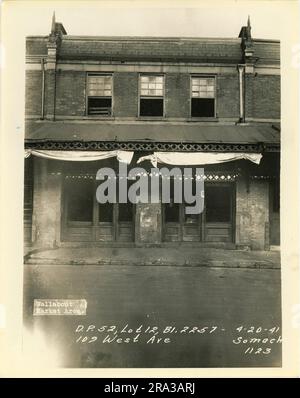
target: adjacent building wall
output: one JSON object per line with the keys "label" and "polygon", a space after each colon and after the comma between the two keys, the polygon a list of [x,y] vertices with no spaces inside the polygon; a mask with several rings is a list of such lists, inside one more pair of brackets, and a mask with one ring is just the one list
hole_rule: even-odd
{"label": "adjacent building wall", "polygon": [[257,74],[253,79],[253,100],[252,104],[253,110],[253,117],[258,118],[271,118],[280,119],[280,75],[261,75]]}
{"label": "adjacent building wall", "polygon": [[34,183],[33,206],[32,229],[32,239],[34,247],[39,248],[52,248],[57,246],[60,242],[61,214],[61,174],[49,172],[49,161],[46,159],[36,157],[34,160]]}
{"label": "adjacent building wall", "polygon": [[264,180],[248,180],[244,177],[237,180],[236,185],[236,246],[242,248],[250,248],[254,250],[265,250],[269,249],[269,182]]}

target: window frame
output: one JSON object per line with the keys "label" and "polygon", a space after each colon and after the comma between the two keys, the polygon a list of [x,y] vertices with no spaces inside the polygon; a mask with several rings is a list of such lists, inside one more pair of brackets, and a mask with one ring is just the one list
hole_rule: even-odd
{"label": "window frame", "polygon": [[[96,72],[88,71],[90,72],[86,72],[85,93],[85,116],[91,118],[102,118],[100,119],[110,118],[114,117],[114,79],[113,72]],[[101,115],[97,114],[93,115],[90,115],[88,111],[88,100],[89,98],[87,90],[88,86],[88,80],[89,76],[110,76],[111,78],[111,96],[109,97],[94,96],[90,96],[90,98],[111,98],[111,114],[109,115]]]}
{"label": "window frame", "polygon": [[[209,120],[216,119],[217,117],[217,75],[215,74],[191,74],[190,77],[190,118],[194,120]],[[193,78],[200,78],[198,79],[205,78],[209,78],[214,79],[214,90],[215,88],[214,95],[214,115],[212,116],[192,116],[192,99],[195,98],[202,98],[200,97],[192,97],[192,84]]]}
{"label": "window frame", "polygon": [[[165,91],[166,93],[165,86],[165,74],[161,73],[144,73],[142,72],[138,74],[138,118],[145,119],[154,119],[158,120],[164,118],[165,118]],[[163,79],[163,95],[161,96],[145,96],[141,95],[141,77],[143,77],[144,76],[149,76],[162,77]],[[140,102],[141,98],[156,99],[162,99],[163,101],[163,112],[161,116],[144,116],[140,114]]]}

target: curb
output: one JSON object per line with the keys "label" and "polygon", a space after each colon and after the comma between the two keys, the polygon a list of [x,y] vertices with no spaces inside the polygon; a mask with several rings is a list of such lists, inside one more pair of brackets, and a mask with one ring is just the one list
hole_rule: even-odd
{"label": "curb", "polygon": [[264,269],[280,269],[280,264],[275,264],[268,261],[258,261],[244,260],[240,262],[234,261],[231,262],[219,260],[209,260],[202,262],[190,260],[186,260],[178,262],[163,260],[148,260],[130,261],[114,259],[94,260],[88,260],[80,259],[76,260],[64,259],[31,258],[30,258],[23,264],[28,265],[63,266],[87,266],[91,265],[96,266],[150,266],[191,267],[234,268]]}

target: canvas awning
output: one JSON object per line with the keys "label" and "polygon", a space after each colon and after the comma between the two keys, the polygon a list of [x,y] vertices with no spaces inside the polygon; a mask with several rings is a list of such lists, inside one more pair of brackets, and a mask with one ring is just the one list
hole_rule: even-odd
{"label": "canvas awning", "polygon": [[66,151],[44,150],[39,150],[25,149],[25,159],[32,155],[39,157],[50,159],[58,160],[71,161],[90,161],[101,160],[113,157],[117,157],[118,161],[130,164],[134,153],[133,151],[118,151],[120,150],[112,151]]}
{"label": "canvas awning", "polygon": [[234,161],[244,159],[248,160],[256,164],[259,164],[263,154],[257,153],[226,153],[204,152],[154,152],[153,154],[139,158],[137,162],[138,164],[146,160],[150,160],[154,167],[157,167],[157,164],[160,163],[177,166],[191,165],[201,165],[214,164]]}

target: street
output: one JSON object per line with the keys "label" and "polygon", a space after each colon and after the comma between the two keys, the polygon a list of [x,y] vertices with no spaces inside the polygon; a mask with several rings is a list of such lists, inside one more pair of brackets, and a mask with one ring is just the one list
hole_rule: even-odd
{"label": "street", "polygon": [[[42,332],[50,350],[55,350],[59,355],[59,365],[65,367],[239,367],[281,366],[281,308],[280,269],[225,268],[178,266],[72,265],[38,265],[26,264],[24,270],[24,323],[29,330]],[[87,307],[85,316],[33,316],[33,299],[86,299]]]}

